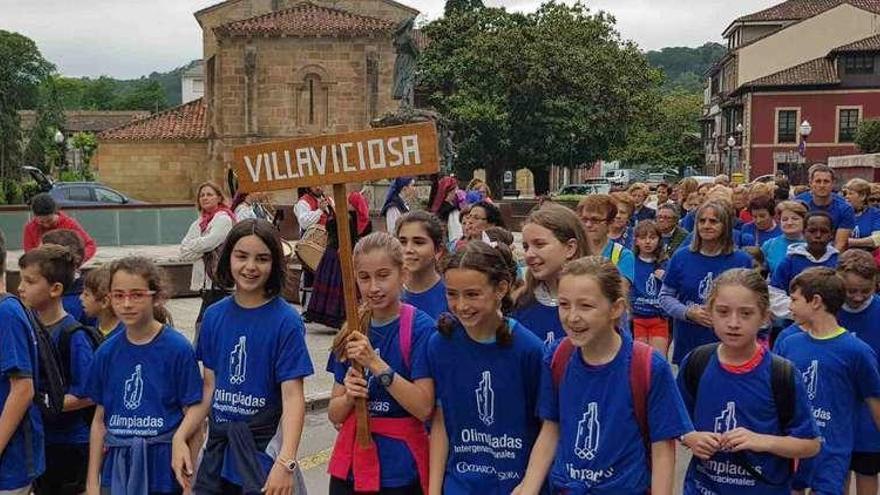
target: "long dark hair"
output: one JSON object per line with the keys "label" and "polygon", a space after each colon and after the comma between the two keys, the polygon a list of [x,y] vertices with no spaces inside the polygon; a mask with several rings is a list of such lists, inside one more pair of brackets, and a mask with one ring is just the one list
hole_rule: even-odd
{"label": "long dark hair", "polygon": [[[477,271],[486,275],[490,283],[494,286],[507,281],[509,289],[502,299],[501,304],[501,310],[503,314],[509,313],[513,307],[513,302],[510,296],[510,292],[516,280],[517,266],[507,246],[502,243],[498,243],[494,247],[478,240],[471,240],[464,247],[444,259],[441,270],[443,274],[452,269],[464,269]],[[510,345],[513,339],[512,330],[505,318],[496,330],[496,342],[503,346]],[[439,318],[438,329],[442,335],[450,337],[457,325],[455,318],[446,312]]]}
{"label": "long dark hair", "polygon": [[251,235],[257,236],[267,247],[271,253],[272,267],[264,289],[265,296],[269,299],[280,294],[284,286],[286,268],[283,251],[278,233],[271,223],[262,219],[246,219],[234,225],[227,236],[218,261],[216,271],[216,276],[221,286],[226,287],[234,286],[235,282],[231,272],[231,259],[232,251],[236,244],[241,238]]}

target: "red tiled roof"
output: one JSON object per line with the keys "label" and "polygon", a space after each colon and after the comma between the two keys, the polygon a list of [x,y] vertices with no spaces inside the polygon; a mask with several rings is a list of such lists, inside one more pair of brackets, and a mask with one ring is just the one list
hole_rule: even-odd
{"label": "red tiled roof", "polygon": [[796,21],[812,17],[845,3],[861,9],[880,14],[880,1],[876,0],[788,0],[782,3],[775,5],[767,9],[738,18],[737,21],[742,22],[777,21]]}
{"label": "red tiled roof", "polygon": [[852,43],[835,48],[831,53],[852,52],[863,52],[880,51],[880,35],[875,35]]}
{"label": "red tiled roof", "polygon": [[355,14],[342,10],[320,6],[305,2],[288,9],[282,10],[243,20],[228,23],[214,28],[215,35],[222,36],[274,35],[303,36],[364,36],[382,33],[389,33],[396,27],[392,21]]}
{"label": "red tiled roof", "polygon": [[791,86],[805,86],[838,84],[840,81],[833,60],[826,57],[821,57],[775,73],[744,84],[743,87],[768,87]]}
{"label": "red tiled roof", "polygon": [[104,140],[196,140],[206,138],[206,104],[203,98],[199,98],[188,103],[164,111],[159,113],[100,133],[97,138]]}

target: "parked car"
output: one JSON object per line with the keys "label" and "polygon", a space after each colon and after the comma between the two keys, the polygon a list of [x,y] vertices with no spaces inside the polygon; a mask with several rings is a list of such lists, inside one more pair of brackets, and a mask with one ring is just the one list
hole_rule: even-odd
{"label": "parked car", "polygon": [[610,190],[612,186],[608,183],[600,183],[581,184],[572,184],[564,186],[556,193],[552,196],[577,195],[600,194],[607,194]]}
{"label": "parked car", "polygon": [[118,191],[98,182],[56,182],[36,167],[24,166],[23,168],[39,186],[41,192],[48,192],[60,207],[66,207],[100,205],[145,204],[147,203],[129,197]]}

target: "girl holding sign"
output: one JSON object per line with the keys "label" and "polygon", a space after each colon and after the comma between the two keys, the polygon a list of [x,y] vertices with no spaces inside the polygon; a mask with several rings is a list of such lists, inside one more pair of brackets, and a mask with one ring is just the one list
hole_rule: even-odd
{"label": "girl holding sign", "polygon": [[[342,425],[330,461],[330,495],[346,495],[361,492],[392,493],[398,495],[428,493],[428,439],[424,425],[434,408],[434,387],[426,360],[427,340],[434,331],[435,323],[429,316],[407,304],[401,304],[404,258],[401,243],[388,233],[377,232],[363,238],[354,246],[353,257],[357,286],[365,302],[360,321],[362,326],[368,326],[368,337],[356,328],[344,327],[334,343],[334,352],[337,359],[330,363],[335,379],[328,414],[332,423]],[[357,446],[355,404],[358,399],[366,399],[372,440],[367,448]],[[353,367],[354,362],[363,367],[363,373]]]}

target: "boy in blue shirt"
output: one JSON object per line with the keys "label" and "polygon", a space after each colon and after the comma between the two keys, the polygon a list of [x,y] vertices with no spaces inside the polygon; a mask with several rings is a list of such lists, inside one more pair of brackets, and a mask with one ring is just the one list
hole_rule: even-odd
{"label": "boy in blue shirt", "polygon": [[35,478],[43,472],[45,464],[43,452],[43,429],[41,416],[33,400],[35,392],[35,378],[38,372],[38,362],[35,338],[27,316],[19,302],[6,294],[5,270],[7,253],[4,239],[0,231],[0,433],[0,492],[15,495],[28,495]]}
{"label": "boy in blue shirt", "polygon": [[800,371],[811,403],[813,415],[823,439],[822,449],[816,457],[800,462],[793,485],[794,490],[811,489],[813,493],[825,494],[842,493],[849,471],[851,453],[854,445],[853,419],[860,405],[866,402],[876,423],[880,423],[880,376],[878,372],[876,356],[869,346],[839,325],[835,316],[844,304],[846,293],[843,280],[831,268],[817,267],[805,270],[791,282],[791,309],[796,321],[805,330],[779,342],[778,353],[791,360]]}
{"label": "boy in blue shirt", "polygon": [[[838,313],[838,320],[841,326],[846,328],[871,347],[875,354],[880,353],[880,328],[877,324],[880,319],[880,298],[875,297],[877,274],[877,267],[871,255],[866,251],[858,249],[851,249],[841,255],[837,271],[843,280],[846,291],[846,302]],[[876,494],[878,489],[877,475],[880,471],[880,432],[874,423],[868,408],[864,405],[859,408],[855,425],[855,440],[850,468],[855,474],[857,495]]]}
{"label": "boy in blue shirt", "polygon": [[81,268],[84,262],[85,254],[85,244],[75,231],[68,229],[57,229],[45,233],[42,237],[42,244],[54,244],[68,248],[74,256],[76,266],[73,283],[69,286],[65,286],[65,290],[62,300],[63,309],[76,320],[86,325],[96,326],[96,319],[87,315],[84,310],[83,304],[80,298],[84,290],[84,280],[81,273]]}
{"label": "boy in blue shirt", "polygon": [[830,244],[833,238],[833,227],[831,218],[828,213],[821,211],[811,211],[806,216],[804,233],[805,243],[792,244],[788,248],[786,256],[772,273],[770,282],[771,288],[771,297],[774,301],[774,315],[783,318],[789,318],[787,295],[792,279],[807,268],[819,266],[833,268],[837,267],[838,250]]}
{"label": "boy in blue shirt", "polygon": [[85,489],[88,454],[89,432],[88,419],[82,410],[94,405],[88,397],[86,386],[94,356],[94,346],[92,340],[78,322],[63,309],[62,300],[65,289],[72,284],[76,267],[75,257],[68,248],[58,245],[46,244],[26,253],[19,260],[21,279],[18,290],[24,304],[35,311],[40,322],[44,326],[57,349],[62,363],[69,363],[69,368],[61,370],[65,378],[64,413],[50,421],[46,418],[45,438],[46,471],[35,483],[35,493],[49,495],[81,494]]}

